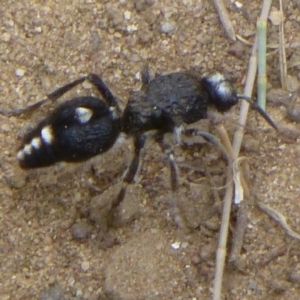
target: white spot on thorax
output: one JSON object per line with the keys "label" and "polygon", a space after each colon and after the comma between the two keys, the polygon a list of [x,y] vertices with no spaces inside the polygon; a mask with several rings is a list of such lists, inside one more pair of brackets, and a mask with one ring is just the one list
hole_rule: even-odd
{"label": "white spot on thorax", "polygon": [[208,76],[207,79],[220,96],[226,96],[230,94],[231,94],[231,87],[229,83],[221,73],[215,73],[215,74]]}
{"label": "white spot on thorax", "polygon": [[226,96],[231,94],[231,88],[228,82],[226,81],[225,81],[221,83],[220,84],[217,88],[218,94],[221,95]]}
{"label": "white spot on thorax", "polygon": [[207,77],[207,79],[212,85],[216,85],[221,83],[221,82],[225,80],[224,76],[220,73],[216,72],[218,73],[215,73]]}
{"label": "white spot on thorax", "polygon": [[76,116],[79,120],[83,124],[88,122],[91,118],[93,114],[93,111],[91,109],[83,107],[77,107],[75,111],[76,112]]}
{"label": "white spot on thorax", "polygon": [[52,127],[49,125],[45,127],[44,127],[41,132],[41,136],[43,141],[47,144],[51,144],[52,143],[54,139]]}

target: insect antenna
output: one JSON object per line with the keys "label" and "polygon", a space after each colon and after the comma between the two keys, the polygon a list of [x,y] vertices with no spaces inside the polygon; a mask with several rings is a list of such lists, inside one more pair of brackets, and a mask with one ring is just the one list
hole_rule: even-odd
{"label": "insect antenna", "polygon": [[243,99],[247,101],[250,105],[252,109],[256,110],[276,131],[278,131],[278,127],[268,114],[259,106],[249,97],[245,95],[241,94],[237,94],[237,96],[239,99]]}
{"label": "insect antenna", "polygon": [[49,101],[53,102],[55,101],[64,94],[74,87],[83,82],[86,80],[86,76],[84,76],[64,86],[59,88],[52,93],[48,95],[47,96],[46,98],[38,102],[28,106],[24,108],[18,108],[11,110],[0,110],[0,114],[8,116],[18,116],[22,114],[26,114],[27,117],[31,115],[35,110],[39,108],[44,104]]}

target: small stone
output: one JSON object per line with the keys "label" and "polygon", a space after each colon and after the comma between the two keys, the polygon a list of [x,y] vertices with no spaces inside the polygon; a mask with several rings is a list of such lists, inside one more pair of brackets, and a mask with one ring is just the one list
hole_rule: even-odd
{"label": "small stone", "polygon": [[287,78],[287,90],[292,93],[297,91],[299,88],[299,83],[297,77],[295,76],[288,75]]}
{"label": "small stone", "polygon": [[85,222],[83,221],[79,221],[72,226],[71,230],[72,236],[74,240],[81,241],[87,239],[91,234],[91,226]]}
{"label": "small stone", "polygon": [[234,3],[237,8],[240,9],[243,7],[243,4],[237,1],[234,2]]}
{"label": "small stone", "polygon": [[18,68],[18,70],[17,68],[15,72],[16,76],[21,77],[23,77],[25,73],[25,70]]}
{"label": "small stone", "polygon": [[187,242],[183,242],[181,246],[182,249],[186,249],[187,248],[189,244]]}
{"label": "small stone", "polygon": [[135,62],[139,62],[141,60],[138,54],[134,53],[128,58],[130,60],[128,61]]}
{"label": "small stone", "polygon": [[41,33],[42,31],[42,27],[38,26],[39,27],[35,27],[34,30],[36,33]]}
{"label": "small stone", "polygon": [[286,106],[289,104],[292,94],[289,92],[285,90],[281,89],[270,89],[267,93],[267,101],[272,103],[275,105],[282,105]]}
{"label": "small stone", "polygon": [[1,40],[5,42],[9,42],[11,38],[11,35],[10,34],[6,32],[7,33],[3,33],[0,37]]}
{"label": "small stone", "polygon": [[137,29],[138,29],[136,25],[130,25],[128,26],[127,27],[127,32],[131,33],[132,32],[137,31]]}
{"label": "small stone", "polygon": [[68,280],[68,284],[71,286],[72,286],[75,284],[75,280],[74,277],[70,277]]}
{"label": "small stone", "polygon": [[13,188],[19,189],[25,186],[26,182],[26,177],[21,175],[17,176],[13,175],[15,176],[7,176],[6,179],[8,185]]}
{"label": "small stone", "polygon": [[283,293],[289,289],[290,289],[291,285],[292,284],[284,280],[274,280],[270,282],[270,287],[274,292],[279,293]]}
{"label": "small stone", "polygon": [[131,16],[131,12],[130,11],[126,11],[125,10],[124,15],[125,20],[130,20]]}
{"label": "small stone", "polygon": [[296,103],[296,104],[292,106],[292,105],[287,108],[287,118],[295,122],[300,122],[300,105]]}
{"label": "small stone", "polygon": [[248,289],[255,291],[259,290],[258,289],[258,285],[256,281],[252,280],[250,280],[248,285]]}
{"label": "small stone", "polygon": [[172,31],[176,28],[177,24],[176,22],[171,20],[166,20],[168,21],[163,21],[161,24],[161,32],[164,33],[170,33]]}
{"label": "small stone", "polygon": [[292,283],[296,283],[299,284],[300,282],[300,274],[299,270],[295,270],[290,274],[289,279]]}
{"label": "small stone", "polygon": [[58,285],[54,285],[42,291],[38,299],[41,300],[65,300],[67,299],[64,295],[62,290]]}
{"label": "small stone", "polygon": [[150,6],[154,4],[155,0],[135,0],[135,9],[140,12],[140,11],[144,11],[145,10]]}
{"label": "small stone", "polygon": [[283,20],[283,16],[281,12],[277,10],[274,10],[270,12],[270,14],[269,18],[271,21],[273,25],[279,25],[281,24]]}
{"label": "small stone", "polygon": [[176,250],[180,248],[181,243],[179,242],[175,242],[171,244],[171,247]]}
{"label": "small stone", "polygon": [[7,124],[2,124],[1,126],[1,130],[4,132],[8,133],[10,131],[10,127],[9,124],[5,123]]}
{"label": "small stone", "polygon": [[140,71],[136,73],[134,77],[135,77],[135,80],[140,81],[141,81],[141,72]]}
{"label": "small stone", "polygon": [[89,268],[90,267],[90,263],[87,261],[83,261],[81,264],[81,266],[82,270],[86,272]]}
{"label": "small stone", "polygon": [[86,81],[85,80],[82,84],[82,87],[85,89],[91,89],[93,86],[90,82]]}

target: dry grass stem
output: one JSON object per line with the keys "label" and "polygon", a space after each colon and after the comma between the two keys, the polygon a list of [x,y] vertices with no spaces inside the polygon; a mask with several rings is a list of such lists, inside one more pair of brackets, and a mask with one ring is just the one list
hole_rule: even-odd
{"label": "dry grass stem", "polygon": [[[229,223],[231,208],[233,192],[233,184],[231,184],[231,179],[233,175],[231,165],[227,169],[226,185],[228,185],[226,191],[224,198],[223,205],[222,223],[220,231],[219,246],[217,251],[215,276],[213,294],[213,300],[217,300],[221,299],[222,285],[225,262],[226,254],[226,248],[228,233]],[[243,101],[241,107],[239,119],[239,125],[234,137],[233,147],[234,153],[234,158],[237,158],[239,153],[243,137],[244,131],[244,126],[246,121],[249,105],[246,101]],[[255,41],[252,51],[245,90],[244,94],[251,97],[253,85],[255,78],[257,64],[256,63],[256,56],[257,42]],[[267,19],[271,6],[272,0],[264,0],[261,13],[261,20]]]}
{"label": "dry grass stem", "polygon": [[280,73],[281,85],[282,89],[286,89],[287,87],[287,65],[285,47],[284,28],[284,21],[282,4],[282,0],[279,0],[280,5],[281,21],[279,27],[279,57],[280,69]]}
{"label": "dry grass stem", "polygon": [[257,203],[257,204],[260,209],[266,213],[283,227],[287,234],[291,237],[300,241],[300,234],[299,234],[292,230],[288,224],[287,224],[285,216],[283,215],[278,211],[260,202]]}
{"label": "dry grass stem", "polygon": [[[285,43],[284,47],[286,48],[284,49],[295,48],[300,48],[300,42],[294,42],[290,43]],[[255,44],[251,42],[250,42],[241,36],[240,35],[236,35],[237,40],[238,40],[245,44],[249,46],[253,46]],[[278,44],[268,44],[266,45],[267,49],[270,49],[275,50],[279,48],[281,46]]]}
{"label": "dry grass stem", "polygon": [[229,38],[230,39],[234,41],[236,40],[235,32],[231,22],[226,8],[223,2],[223,0],[213,0],[215,6],[220,18],[222,24]]}
{"label": "dry grass stem", "polygon": [[267,85],[266,64],[266,42],[267,28],[267,24],[266,20],[258,20],[257,23],[257,34],[258,40],[257,38],[258,44],[258,66],[257,87],[257,101],[259,106],[264,110],[266,109],[266,97]]}

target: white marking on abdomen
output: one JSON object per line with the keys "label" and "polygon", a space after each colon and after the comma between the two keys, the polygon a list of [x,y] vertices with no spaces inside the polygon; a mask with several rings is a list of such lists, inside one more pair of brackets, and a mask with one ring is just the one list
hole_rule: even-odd
{"label": "white marking on abdomen", "polygon": [[38,149],[41,147],[42,141],[40,137],[35,137],[37,138],[33,138],[31,142],[32,143],[30,143],[33,148]]}
{"label": "white marking on abdomen", "polygon": [[80,122],[84,124],[85,123],[86,123],[92,118],[93,112],[92,110],[84,107],[77,107],[75,111],[76,113],[76,115]]}
{"label": "white marking on abdomen", "polygon": [[30,144],[26,144],[23,149],[24,154],[29,155],[32,153],[32,146]]}
{"label": "white marking on abdomen", "polygon": [[17,158],[19,161],[24,160],[25,156],[24,152],[22,151],[24,150],[20,150],[17,154]]}
{"label": "white marking on abdomen", "polygon": [[47,144],[51,144],[52,143],[54,139],[52,127],[49,125],[45,127],[44,127],[41,132],[41,136],[43,141]]}

